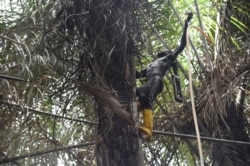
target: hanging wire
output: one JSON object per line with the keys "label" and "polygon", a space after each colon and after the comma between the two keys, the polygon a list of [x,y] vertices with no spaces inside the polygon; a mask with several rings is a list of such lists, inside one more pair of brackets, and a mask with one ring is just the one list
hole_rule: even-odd
{"label": "hanging wire", "polygon": [[72,121],[88,124],[92,125],[96,125],[99,123],[85,120],[83,120],[75,118],[68,117],[57,115],[50,113],[38,110],[37,110],[30,108],[21,106],[17,104],[11,103],[4,101],[0,100],[0,103],[8,105],[12,107],[20,108],[22,110],[27,110],[31,112],[33,112],[39,114],[50,116],[56,118],[58,118]]}
{"label": "hanging wire", "polygon": [[[233,140],[224,139],[209,137],[200,136],[201,140],[205,141],[214,142],[218,142],[230,144],[241,145],[250,146],[250,142],[239,141]],[[170,136],[183,138],[192,139],[196,139],[198,138],[194,135],[184,134],[178,133],[166,132],[154,130],[153,133],[155,135],[159,135]]]}

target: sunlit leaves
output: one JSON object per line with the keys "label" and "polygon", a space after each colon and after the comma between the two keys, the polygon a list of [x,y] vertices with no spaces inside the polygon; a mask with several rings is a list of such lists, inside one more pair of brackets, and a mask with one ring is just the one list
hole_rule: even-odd
{"label": "sunlit leaves", "polygon": [[[86,82],[90,79],[90,72],[85,68],[79,70],[79,57],[82,53],[86,53],[83,65],[87,66],[90,58],[94,55],[97,44],[107,48],[106,54],[109,60],[116,49],[114,45],[108,46],[102,39],[100,35],[90,43],[88,33],[81,31],[74,26],[70,27],[70,21],[74,18],[73,22],[79,24],[83,28],[87,28],[85,16],[78,23],[76,18],[71,15],[65,19],[61,10],[61,1],[69,6],[70,1],[62,1],[8,0],[0,1],[0,70],[1,74],[6,74],[20,77],[27,81],[21,82],[16,82],[12,80],[0,79],[0,94],[6,101],[25,106],[33,107],[51,113],[95,121],[95,115],[93,111],[93,98],[86,94],[80,94],[74,83],[78,78],[80,71]],[[194,45],[191,51],[192,56],[193,80],[196,88],[202,88],[196,97],[205,96],[202,100],[205,104],[200,111],[204,111],[203,118],[213,121],[208,125],[211,127],[221,109],[214,109],[217,103],[226,98],[230,90],[222,91],[226,86],[234,84],[230,77],[239,79],[235,74],[240,68],[243,72],[249,65],[248,57],[249,47],[249,7],[241,1],[234,3],[231,17],[228,19],[224,9],[226,4],[215,1],[198,0],[199,11],[205,34],[213,41],[207,41],[209,53],[216,69],[214,73],[202,68],[198,61],[198,57],[206,67],[207,62],[206,53],[201,33],[194,28],[190,28],[190,37]],[[30,151],[36,152],[36,148],[46,148],[54,145],[71,143],[75,144],[93,139],[95,127],[76,122],[28,111],[20,107],[1,105],[0,110],[0,139],[4,146],[0,146],[0,151],[12,156]],[[199,27],[198,14],[193,0],[183,1],[151,0],[143,3],[137,16],[141,25],[142,40],[136,41],[144,46],[137,62],[137,70],[144,68],[156,57],[156,53],[168,47],[172,50],[178,46],[182,32],[182,23],[186,16],[185,12],[191,10],[195,14],[190,26]],[[187,103],[176,103],[173,99],[173,90],[170,73],[164,78],[165,88],[162,94],[160,94],[155,105],[155,128],[162,130],[170,130],[174,132],[192,132],[192,125],[189,124],[191,117],[187,104],[190,100],[188,87],[189,83],[185,74],[189,67],[187,63],[186,53],[185,51],[177,58],[184,70],[179,71],[184,98]],[[188,144],[184,143],[179,147],[179,140],[167,138],[162,139],[155,137],[156,141],[151,146],[146,144],[145,150],[148,163],[155,163],[165,165],[164,161],[170,163],[187,163],[194,164],[198,161],[190,150]],[[128,28],[118,19],[115,23],[116,27],[122,26],[121,34]],[[61,155],[62,160],[66,162],[69,158],[73,161],[73,157]],[[108,13],[104,15],[99,14],[105,23],[108,19]],[[90,152],[85,155],[86,159],[94,156],[92,148]],[[71,30],[58,28],[66,23]],[[114,29],[114,36],[119,38],[118,31]],[[245,113],[249,113],[249,106],[245,105]],[[84,11],[81,15],[87,16],[88,12]],[[218,95],[220,99],[213,98],[214,94]],[[140,79],[138,86],[142,83]],[[228,21],[223,21],[224,17]]]}

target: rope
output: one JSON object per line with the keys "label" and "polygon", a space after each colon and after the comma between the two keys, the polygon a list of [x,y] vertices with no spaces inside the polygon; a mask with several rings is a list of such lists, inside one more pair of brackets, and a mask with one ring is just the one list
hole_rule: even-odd
{"label": "rope", "polygon": [[198,145],[199,154],[200,160],[200,165],[203,166],[204,166],[204,159],[202,149],[200,134],[198,124],[196,112],[194,100],[193,88],[192,81],[192,74],[191,63],[191,59],[189,45],[189,28],[188,26],[186,37],[187,42],[186,49],[187,47],[188,64],[189,81],[190,93],[191,103],[192,107],[192,111],[194,122],[196,134]]}

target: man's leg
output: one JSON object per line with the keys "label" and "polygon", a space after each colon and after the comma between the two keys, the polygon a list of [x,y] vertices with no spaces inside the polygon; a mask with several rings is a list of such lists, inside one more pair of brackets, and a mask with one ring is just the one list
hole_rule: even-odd
{"label": "man's leg", "polygon": [[153,123],[153,111],[150,109],[144,109],[143,112],[143,124],[139,126],[139,130],[142,135],[142,137],[149,141],[153,140],[152,139]]}
{"label": "man's leg", "polygon": [[153,104],[153,100],[151,90],[151,86],[148,86],[152,83],[148,82],[147,83],[147,84],[143,86],[136,89],[136,94],[139,99],[137,103],[138,108],[138,112],[140,110],[142,110],[143,116],[143,122],[139,127],[139,131],[143,138],[149,141],[153,140],[152,139],[153,121],[153,110],[152,112]]}

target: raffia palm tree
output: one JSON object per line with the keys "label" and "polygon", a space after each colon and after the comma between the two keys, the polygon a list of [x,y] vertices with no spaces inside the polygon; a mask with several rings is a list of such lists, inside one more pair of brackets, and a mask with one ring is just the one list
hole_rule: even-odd
{"label": "raffia palm tree", "polygon": [[[223,6],[226,8],[220,10],[220,29],[216,44],[216,51],[213,57],[214,67],[213,71],[209,73],[209,77],[203,81],[205,86],[207,86],[200,89],[201,94],[199,98],[199,109],[209,132],[211,136],[225,139],[249,142],[248,128],[249,124],[247,120],[248,116],[248,110],[245,104],[246,97],[245,94],[247,86],[249,86],[250,71],[249,64],[249,53],[247,52],[249,39],[245,37],[249,35],[249,29],[244,25],[249,25],[249,19],[245,19],[250,13],[249,9],[250,3],[246,1],[229,1]],[[249,165],[250,150],[248,146],[216,143],[212,143],[212,159],[214,165]],[[241,10],[245,8],[247,9],[244,14]]]}
{"label": "raffia palm tree", "polygon": [[[142,165],[143,161],[137,129],[135,125],[136,117],[131,115],[136,115],[135,104],[134,106],[135,95],[134,91],[135,85],[134,73],[135,69],[134,61],[135,57],[138,53],[138,49],[135,43],[136,35],[139,31],[136,16],[136,11],[138,4],[132,1],[107,1],[76,1],[68,4],[64,4],[63,11],[64,23],[60,25],[64,28],[59,33],[64,34],[68,32],[73,34],[69,40],[76,44],[77,54],[68,54],[70,59],[76,59],[77,64],[72,71],[70,79],[73,79],[78,86],[80,91],[88,92],[95,97],[95,110],[98,116],[98,133],[96,137],[96,145],[97,165]],[[66,59],[62,53],[62,59]]]}
{"label": "raffia palm tree", "polygon": [[[142,149],[141,144],[137,131],[137,118],[135,102],[135,83],[134,76],[135,66],[134,62],[138,62],[137,67],[144,66],[156,57],[140,56],[147,54],[153,55],[163,47],[174,48],[173,40],[178,40],[178,30],[175,23],[177,18],[182,19],[179,15],[184,15],[183,11],[179,12],[170,1],[157,1],[143,4],[132,1],[111,1],[99,0],[83,1],[54,1],[30,3],[23,5],[23,13],[14,24],[9,20],[4,22],[6,27],[0,26],[0,39],[3,44],[0,55],[2,75],[12,76],[25,81],[19,81],[2,78],[1,82],[0,137],[0,152],[5,163],[26,164],[38,162],[55,165],[59,163],[50,159],[59,158],[67,165],[143,165],[142,150],[144,151],[145,163],[149,165],[181,165],[186,162],[192,165],[198,165],[199,159],[196,140],[155,134],[152,143],[145,142]],[[199,45],[197,41],[193,39],[200,54],[196,54],[193,62],[193,75],[197,115],[202,136],[243,141],[248,141],[248,129],[249,93],[245,90],[249,89],[249,45],[249,30],[243,25],[249,25],[249,2],[243,1],[229,1],[218,8],[220,15],[220,20],[217,31],[213,28],[209,29],[216,45],[211,43]],[[155,130],[166,131],[174,133],[195,134],[187,86],[185,58],[180,57],[181,75],[185,102],[180,104],[175,103],[172,96],[173,90],[170,77],[166,76],[164,92],[159,96],[156,102],[155,119]],[[245,146],[240,146],[236,144],[209,142],[201,141],[205,158],[205,164],[223,165],[247,165],[249,160],[249,149]],[[62,151],[65,145],[76,144],[66,151]],[[60,150],[60,156],[53,152]],[[139,47],[141,44],[145,46],[143,50]],[[201,16],[196,12],[195,17]]]}
{"label": "raffia palm tree", "polygon": [[[87,116],[91,111],[92,117],[97,114],[98,120],[98,128],[95,140],[96,144],[97,165],[143,165],[142,153],[136,123],[135,95],[134,60],[138,53],[138,48],[135,43],[135,39],[140,39],[139,32],[139,28],[136,17],[136,11],[138,4],[132,1],[128,2],[116,1],[80,1],[73,1],[50,2],[34,11],[31,16],[42,30],[18,35],[25,39],[24,50],[29,43],[31,46],[27,48],[28,56],[23,55],[23,71],[19,73],[23,78],[28,76],[30,85],[27,90],[33,92],[31,87],[36,87],[40,95],[37,99],[37,103],[45,104],[43,96],[47,102],[48,106],[55,101],[63,102],[62,106],[58,106],[62,113],[68,114],[68,107],[78,107],[86,109],[90,102],[96,105],[95,109],[78,113]],[[55,141],[55,147],[63,143],[56,139],[56,130],[55,127],[52,131],[51,141]],[[30,92],[25,101],[28,106],[36,106]],[[28,25],[32,19],[23,19],[22,24]],[[93,98],[87,97],[86,92],[92,94]],[[82,106],[78,106],[74,102],[82,102]],[[82,131],[85,136],[84,131],[89,127],[84,127]],[[4,39],[12,39],[10,35]],[[10,40],[12,45],[18,44]],[[78,159],[82,161],[85,159]]]}

